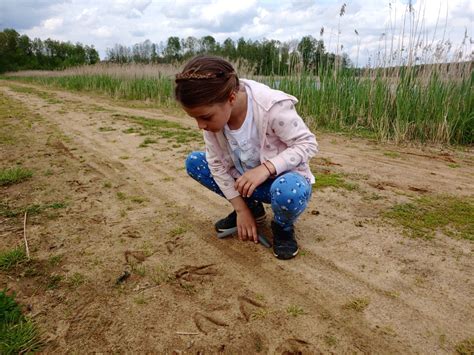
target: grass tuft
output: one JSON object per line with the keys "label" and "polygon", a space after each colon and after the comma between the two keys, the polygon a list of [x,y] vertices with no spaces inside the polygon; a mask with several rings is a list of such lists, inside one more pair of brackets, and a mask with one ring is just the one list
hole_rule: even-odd
{"label": "grass tuft", "polygon": [[179,226],[169,231],[168,234],[169,236],[174,237],[181,235],[187,232],[187,228],[182,226]]}
{"label": "grass tuft", "polygon": [[153,282],[157,285],[161,285],[161,284],[170,282],[176,279],[175,278],[175,277],[168,266],[164,265],[159,265],[152,271],[151,276],[151,278]]}
{"label": "grass tuft", "polygon": [[286,311],[287,311],[288,314],[294,317],[295,317],[306,314],[305,313],[305,312],[302,307],[301,307],[297,305],[292,305],[288,306]]}
{"label": "grass tuft", "polygon": [[29,170],[22,167],[12,167],[14,168],[0,169],[0,186],[4,186],[16,184],[26,180],[33,176],[33,172]]}
{"label": "grass tuft", "polygon": [[268,316],[269,312],[267,309],[261,308],[256,310],[250,315],[250,318],[253,320],[261,319],[265,319]]}
{"label": "grass tuft", "polygon": [[464,340],[460,343],[456,345],[455,349],[458,354],[463,355],[470,355],[474,354],[474,338],[469,338],[471,339],[466,339]]}
{"label": "grass tuft", "polygon": [[67,278],[67,282],[70,287],[72,288],[76,288],[84,283],[86,280],[85,276],[80,273],[77,272]]}
{"label": "grass tuft", "polygon": [[327,335],[324,336],[324,340],[327,345],[329,346],[333,346],[337,345],[338,341],[338,340],[335,336],[327,334]]}
{"label": "grass tuft", "polygon": [[48,209],[61,209],[67,207],[67,203],[63,202],[57,202],[46,204],[35,204],[24,207],[16,208],[11,207],[6,203],[0,202],[0,216],[11,218],[16,217],[20,215],[24,215],[25,211],[30,216],[39,214]]}
{"label": "grass tuft", "polygon": [[359,187],[355,184],[349,183],[345,181],[342,175],[337,173],[324,173],[318,174],[318,172],[315,176],[316,181],[314,185],[313,184],[313,189],[323,189],[328,187],[341,188],[350,191],[356,190]]}
{"label": "grass tuft", "polygon": [[5,251],[0,252],[0,270],[8,271],[17,266],[27,261],[27,257],[25,252],[22,247],[18,247],[16,248],[11,250]]}
{"label": "grass tuft", "polygon": [[53,255],[55,256],[50,256],[48,260],[49,265],[54,266],[56,266],[60,264],[62,260],[63,256],[64,255]]}
{"label": "grass tuft", "polygon": [[42,344],[37,328],[33,322],[25,318],[22,314],[19,306],[14,299],[14,296],[7,295],[5,290],[0,291],[0,354],[20,354],[34,352],[39,350]]}
{"label": "grass tuft", "polygon": [[474,200],[470,198],[464,198],[439,195],[441,196],[429,196],[420,198],[411,203],[398,204],[389,211],[384,213],[384,216],[397,222],[404,227],[407,235],[413,237],[431,239],[434,235],[435,231],[440,231],[449,236],[459,238],[470,240],[474,240]]}
{"label": "grass tuft", "polygon": [[361,312],[365,310],[369,304],[369,300],[365,298],[356,298],[347,303],[342,307],[345,309],[351,309],[358,312]]}

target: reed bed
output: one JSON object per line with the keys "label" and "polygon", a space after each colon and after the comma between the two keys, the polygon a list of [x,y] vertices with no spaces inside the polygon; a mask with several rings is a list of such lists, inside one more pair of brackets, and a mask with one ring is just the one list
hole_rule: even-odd
{"label": "reed bed", "polygon": [[[302,74],[282,77],[278,76],[254,77],[248,74],[246,77],[262,81],[273,87],[296,96],[299,100],[298,109],[309,125],[315,129],[321,127],[333,130],[363,131],[375,136],[380,140],[397,142],[412,141],[452,144],[474,144],[474,116],[473,107],[474,97],[472,89],[474,78],[470,61],[455,66],[433,65],[430,71],[422,67],[405,67],[381,70],[322,72],[318,76]],[[117,99],[146,101],[167,107],[177,107],[173,97],[173,74],[178,71],[178,67],[154,65],[101,65],[97,66],[83,67],[60,72],[54,72],[47,75],[28,75],[16,76],[15,79],[72,90],[98,92]]]}

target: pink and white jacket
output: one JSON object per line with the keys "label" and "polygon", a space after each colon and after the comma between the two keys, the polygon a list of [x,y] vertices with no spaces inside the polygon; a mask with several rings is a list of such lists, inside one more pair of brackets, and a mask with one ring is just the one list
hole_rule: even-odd
{"label": "pink and white jacket", "polygon": [[[260,138],[260,162],[269,161],[275,166],[277,175],[287,171],[297,172],[307,178],[312,183],[316,182],[308,163],[310,158],[318,152],[318,144],[314,135],[309,129],[296,111],[294,105],[298,102],[296,98],[281,91],[272,89],[265,85],[252,80],[240,79],[240,83],[250,90],[253,98],[253,111],[254,119]],[[241,194],[234,188],[234,181],[241,175],[235,167],[229,144],[222,131],[215,133],[204,130],[204,138],[206,146],[206,157],[209,167],[214,179],[226,198],[229,200]]]}

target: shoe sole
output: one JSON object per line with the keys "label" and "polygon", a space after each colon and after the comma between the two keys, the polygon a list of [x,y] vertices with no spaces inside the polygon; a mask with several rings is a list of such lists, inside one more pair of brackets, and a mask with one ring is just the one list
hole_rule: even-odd
{"label": "shoe sole", "polygon": [[275,257],[281,260],[288,260],[295,257],[298,253],[299,252],[299,248],[289,257],[282,257],[278,255],[275,253],[273,253]]}
{"label": "shoe sole", "polygon": [[[256,224],[260,226],[261,225],[265,222],[266,218],[266,215],[265,215],[255,218]],[[232,228],[222,229],[216,229],[217,233],[226,233],[232,230],[237,227],[230,227]]]}
{"label": "shoe sole", "polygon": [[[219,232],[217,235],[218,238],[221,239],[229,236],[236,233],[237,231],[237,227],[235,227],[230,229],[229,229],[224,232]],[[267,248],[271,248],[273,246],[272,245],[268,239],[263,235],[262,234],[258,234],[258,242]]]}

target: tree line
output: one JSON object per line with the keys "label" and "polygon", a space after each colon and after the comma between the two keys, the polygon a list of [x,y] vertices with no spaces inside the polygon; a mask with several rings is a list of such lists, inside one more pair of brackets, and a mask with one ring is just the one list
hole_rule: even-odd
{"label": "tree line", "polygon": [[99,55],[94,46],[84,45],[80,43],[73,44],[69,42],[65,42],[49,39],[43,40],[36,38],[32,40],[26,35],[20,35],[15,29],[4,29],[0,34],[0,73],[10,71],[27,70],[31,69],[48,70],[59,69],[79,65],[97,63],[100,59]]}
{"label": "tree line", "polygon": [[118,44],[106,50],[106,60],[115,63],[174,63],[184,61],[196,55],[204,53],[218,55],[253,68],[255,75],[286,75],[295,71],[299,72],[303,71],[317,73],[321,70],[331,69],[337,66],[342,68],[350,67],[351,63],[347,54],[337,55],[326,50],[323,40],[318,40],[311,36],[305,36],[298,40],[284,42],[266,39],[259,41],[241,38],[236,41],[228,38],[221,43],[217,42],[213,36],[206,36],[199,38],[191,36],[184,38],[173,36],[168,38],[166,42],[153,43],[149,40],[130,46]]}

